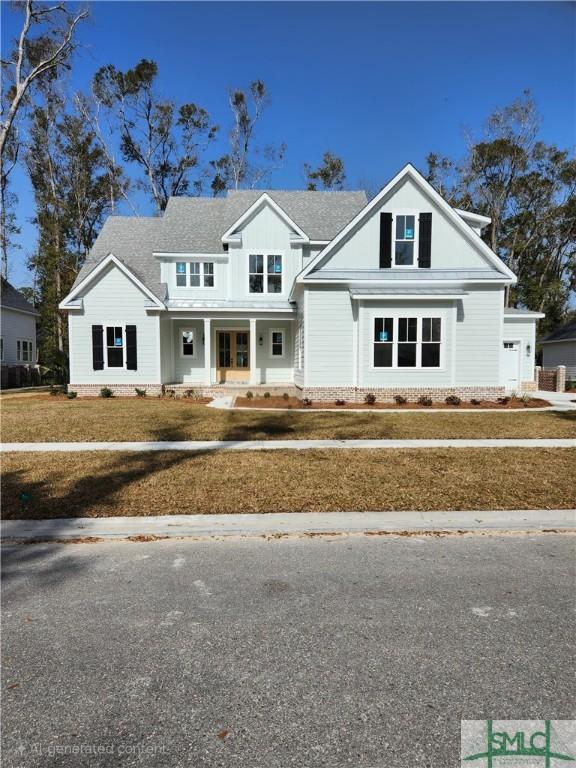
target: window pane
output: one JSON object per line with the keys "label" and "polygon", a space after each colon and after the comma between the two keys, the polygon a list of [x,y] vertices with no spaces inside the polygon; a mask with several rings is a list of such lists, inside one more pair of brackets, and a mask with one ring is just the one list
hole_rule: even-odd
{"label": "window pane", "polygon": [[214,287],[214,266],[213,262],[205,262],[203,266],[204,280],[204,287]]}
{"label": "window pane", "polygon": [[416,367],[416,344],[408,343],[398,343],[398,367]]}
{"label": "window pane", "polygon": [[282,356],[283,352],[283,332],[272,332],[272,356]]}
{"label": "window pane", "polygon": [[400,215],[396,217],[396,239],[404,239],[405,225],[405,216]]}
{"label": "window pane", "polygon": [[186,287],[186,263],[182,262],[178,262],[176,265],[176,285],[179,287]]}
{"label": "window pane", "polygon": [[422,323],[422,342],[431,341],[431,328],[432,320],[429,318],[423,318]]}
{"label": "window pane", "polygon": [[393,318],[375,318],[374,325],[374,341],[377,342],[393,341]]}
{"label": "window pane", "polygon": [[122,329],[121,327],[115,327],[114,330],[114,346],[117,347],[122,347],[123,344]]}
{"label": "window pane", "polygon": [[441,318],[432,318],[432,341],[441,342]]}
{"label": "window pane", "polygon": [[108,347],[108,367],[123,367],[123,348],[118,348]]}
{"label": "window pane", "polygon": [[417,318],[399,318],[399,341],[403,342],[408,341],[415,342],[417,339]]}
{"label": "window pane", "polygon": [[415,217],[413,215],[405,217],[405,239],[409,240],[413,240],[414,238]]}
{"label": "window pane", "polygon": [[395,247],[395,265],[402,266],[412,265],[414,260],[414,242],[409,242],[396,242]]}
{"label": "window pane", "polygon": [[267,260],[267,270],[269,274],[275,273],[276,274],[281,274],[282,270],[282,260],[280,255],[268,255]]}
{"label": "window pane", "polygon": [[187,276],[178,274],[176,277],[176,283],[177,287],[185,287],[186,285],[186,277]]}
{"label": "window pane", "polygon": [[393,345],[388,343],[381,344],[377,342],[374,346],[374,367],[392,367],[392,353]]}
{"label": "window pane", "polygon": [[193,345],[194,337],[193,331],[182,331],[182,351],[183,355],[190,356],[194,355],[194,347]]}
{"label": "window pane", "polygon": [[268,293],[282,293],[282,280],[281,275],[272,275],[268,274]]}
{"label": "window pane", "polygon": [[112,327],[107,327],[106,331],[107,345],[109,347],[113,347],[114,345],[114,328]]}
{"label": "window pane", "polygon": [[440,343],[424,343],[422,346],[422,367],[440,367]]}
{"label": "window pane", "polygon": [[236,368],[248,368],[248,333],[241,332],[236,334]]}
{"label": "window pane", "polygon": [[249,291],[252,293],[263,293],[263,274],[251,274],[249,282]]}
{"label": "window pane", "polygon": [[263,255],[250,255],[249,260],[249,269],[250,273],[263,273]]}

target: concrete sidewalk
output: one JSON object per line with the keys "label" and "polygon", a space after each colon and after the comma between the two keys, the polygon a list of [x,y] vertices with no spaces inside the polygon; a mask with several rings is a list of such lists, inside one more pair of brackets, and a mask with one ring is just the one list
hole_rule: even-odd
{"label": "concrete sidewalk", "polygon": [[45,520],[7,520],[0,523],[0,532],[4,540],[51,539],[65,539],[91,536],[111,539],[150,535],[168,537],[258,536],[323,534],[334,533],[465,531],[518,531],[567,530],[576,529],[576,510],[449,511],[434,511],[298,513],[180,515],[145,517],[78,518]]}
{"label": "concrete sidewalk", "polygon": [[122,451],[126,452],[175,451],[203,452],[232,451],[292,450],[329,449],[409,449],[442,448],[576,448],[576,439],[570,438],[528,439],[492,438],[488,439],[357,439],[296,440],[224,441],[159,441],[137,442],[56,442],[44,443],[40,442],[4,443],[0,445],[0,451],[5,453],[26,452],[51,452]]}

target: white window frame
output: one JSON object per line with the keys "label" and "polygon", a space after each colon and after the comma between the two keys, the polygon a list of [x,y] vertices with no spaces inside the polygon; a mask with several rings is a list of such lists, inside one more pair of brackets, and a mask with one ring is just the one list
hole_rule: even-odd
{"label": "white window frame", "polygon": [[[189,289],[196,290],[208,291],[216,289],[216,276],[215,261],[205,257],[205,259],[191,259],[183,261],[176,261],[174,264],[174,283],[176,290],[187,290]],[[177,276],[178,278],[177,265],[181,263],[185,264],[185,280],[186,284],[182,286],[177,285]],[[200,284],[196,286],[191,285],[192,275],[191,264],[199,264],[199,273]],[[212,276],[214,285],[210,286],[205,286],[205,279],[208,275]],[[205,269],[206,264],[212,264],[212,273],[207,273]]]}
{"label": "white window frame", "polygon": [[[255,251],[248,252],[248,262],[247,266],[248,274],[247,288],[249,297],[260,296],[280,296],[284,294],[286,285],[285,278],[285,254],[283,250]],[[261,274],[250,272],[250,260],[251,256],[262,256],[263,262],[263,289],[262,293],[254,292],[250,292],[250,276],[253,274]],[[281,291],[277,293],[269,291],[268,278],[268,256],[280,257],[281,263],[281,272],[279,273],[281,282]],[[278,273],[270,273],[274,275]]]}
{"label": "white window frame", "polygon": [[[103,337],[104,359],[104,370],[118,371],[127,370],[127,362],[126,333],[126,329],[124,323],[103,324]],[[122,333],[122,340],[123,362],[123,366],[108,366],[108,355],[107,332],[108,328],[120,328]]]}
{"label": "white window frame", "polygon": [[[414,371],[445,371],[446,353],[446,341],[447,321],[445,313],[429,311],[425,313],[415,312],[407,308],[404,312],[387,313],[384,309],[381,314],[374,314],[371,318],[369,326],[370,334],[370,362],[369,369],[378,372],[394,370],[405,372]],[[393,322],[393,342],[376,342],[374,338],[375,320],[391,318]],[[400,318],[417,318],[416,342],[399,342],[399,322]],[[416,366],[398,366],[398,343],[416,343]],[[440,343],[440,366],[422,366],[422,343]],[[441,323],[440,342],[423,342],[422,337],[423,319],[439,319]],[[374,346],[379,343],[392,345],[392,366],[374,366]]]}
{"label": "white window frame", "polygon": [[[180,327],[178,330],[179,334],[178,338],[179,350],[179,358],[186,360],[195,359],[197,356],[197,338],[196,329],[187,327]],[[193,355],[184,354],[183,349],[183,336],[182,336],[184,332],[192,333]]]}
{"label": "white window frame", "polygon": [[[16,342],[17,356],[17,363],[33,364],[35,363],[34,358],[34,345],[32,339],[17,338]],[[23,357],[23,344],[28,345],[29,357],[26,361]]]}
{"label": "white window frame", "polygon": [[[284,328],[269,328],[269,357],[273,359],[284,359],[286,356],[286,333]],[[282,351],[281,355],[275,355],[273,352],[273,333],[280,333],[282,337]]]}
{"label": "white window frame", "polygon": [[[419,232],[419,211],[409,210],[401,210],[393,214],[392,231],[392,267],[399,269],[411,269],[418,268],[418,254]],[[399,216],[414,216],[414,238],[410,240],[405,239],[397,240],[396,235],[396,221]],[[411,265],[401,264],[396,264],[396,242],[414,242],[413,255],[413,262]]]}

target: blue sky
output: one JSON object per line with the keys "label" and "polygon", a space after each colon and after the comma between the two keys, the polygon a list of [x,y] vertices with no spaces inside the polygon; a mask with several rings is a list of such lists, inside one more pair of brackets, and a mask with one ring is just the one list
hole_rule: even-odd
{"label": "blue sky", "polygon": [[[81,30],[82,49],[69,76],[69,91],[86,90],[96,68],[109,62],[124,70],[143,58],[152,58],[159,64],[159,89],[166,98],[202,104],[225,130],[228,123],[226,93],[259,77],[264,80],[273,100],[258,133],[264,142],[288,144],[285,167],[273,175],[273,187],[296,188],[303,186],[303,162],[317,163],[327,148],[344,158],[349,188],[385,183],[407,160],[422,168],[428,152],[435,151],[459,158],[464,152],[464,131],[477,130],[494,107],[507,104],[530,88],[543,118],[541,138],[567,148],[575,143],[575,104],[576,4],[548,2],[367,2],[211,2],[93,2],[90,19]],[[32,283],[24,262],[34,247],[33,202],[25,175],[15,176],[22,249],[13,254],[10,279],[18,286]],[[20,18],[2,1],[2,46],[19,31]],[[142,214],[152,211],[145,200],[138,201]],[[213,149],[214,157],[223,152],[224,144]]]}

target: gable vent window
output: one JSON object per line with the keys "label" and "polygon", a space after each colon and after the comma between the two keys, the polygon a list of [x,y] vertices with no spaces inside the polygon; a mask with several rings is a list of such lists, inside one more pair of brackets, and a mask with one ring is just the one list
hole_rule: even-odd
{"label": "gable vent window", "polygon": [[188,287],[197,288],[202,287],[209,288],[213,288],[215,284],[214,271],[214,262],[176,262],[176,287]]}
{"label": "gable vent window", "polygon": [[416,217],[413,215],[397,215],[395,223],[395,244],[394,257],[396,266],[414,266],[415,245],[416,237],[415,225]]}

